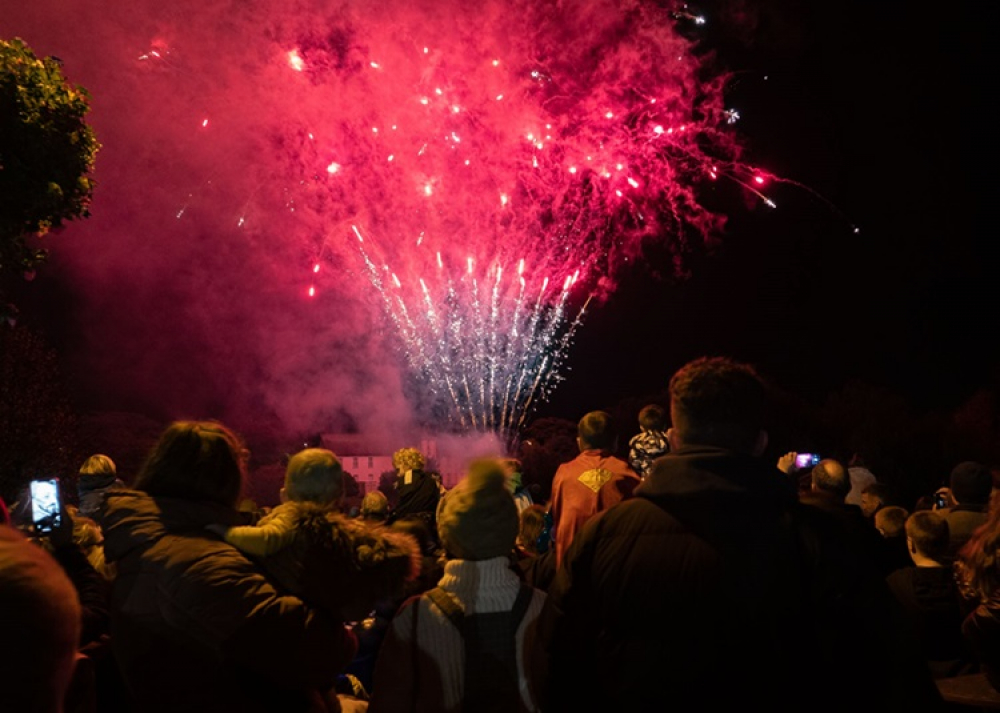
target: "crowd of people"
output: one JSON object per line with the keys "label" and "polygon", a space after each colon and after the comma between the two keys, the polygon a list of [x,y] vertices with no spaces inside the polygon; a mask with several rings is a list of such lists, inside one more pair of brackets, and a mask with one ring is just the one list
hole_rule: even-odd
{"label": "crowd of people", "polygon": [[639,413],[640,430],[621,459],[616,425],[605,411],[588,412],[578,423],[578,456],[558,467],[547,502],[533,502],[515,458],[475,459],[458,485],[446,490],[414,447],[397,450],[394,506],[381,491],[366,493],[357,514],[343,512],[344,473],[338,456],[324,448],[307,448],[289,457],[279,505],[271,509],[239,508],[248,452],[235,432],[218,422],[178,421],[167,428],[128,486],[107,455],[94,455],[81,466],[75,505],[66,504],[50,533],[35,531],[28,494],[0,513],[0,622],[6,641],[0,709],[33,713],[200,711],[418,712],[625,711],[914,711],[945,710],[935,680],[980,671],[1000,691],[1000,502],[989,467],[972,461],[958,464],[941,490],[907,508],[861,463],[824,459],[804,467],[797,453],[766,459],[765,386],[751,365],[707,356],[684,365],[670,380],[670,412],[652,404]]}

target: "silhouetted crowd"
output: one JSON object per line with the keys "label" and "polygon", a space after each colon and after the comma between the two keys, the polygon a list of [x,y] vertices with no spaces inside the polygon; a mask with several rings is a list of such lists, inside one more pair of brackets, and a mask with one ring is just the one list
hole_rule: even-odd
{"label": "silhouetted crowd", "polygon": [[218,422],[178,421],[168,427],[129,486],[119,478],[112,458],[97,453],[82,464],[75,493],[54,493],[46,483],[32,483],[0,516],[0,630],[5,641],[0,710],[21,712],[272,711],[470,712],[573,711],[946,711],[939,684],[968,676],[1000,691],[1000,501],[989,466],[969,461],[955,466],[947,486],[904,508],[858,457],[847,463],[789,452],[775,463],[766,459],[765,387],[753,368],[725,357],[690,361],[670,379],[670,412],[652,404],[639,413],[639,430],[620,459],[615,424],[602,410],[588,413],[578,422],[578,456],[558,467],[547,502],[524,488],[517,458],[474,459],[460,483],[446,490],[416,448],[401,448],[392,457],[397,473],[393,498],[370,491],[354,511],[344,512],[344,471],[337,456],[325,448],[305,448],[288,459],[280,505],[262,509],[241,502],[248,452],[236,433]]}

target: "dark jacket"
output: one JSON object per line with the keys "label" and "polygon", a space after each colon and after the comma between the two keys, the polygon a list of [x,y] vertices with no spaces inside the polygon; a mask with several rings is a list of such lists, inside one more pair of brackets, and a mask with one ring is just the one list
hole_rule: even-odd
{"label": "dark jacket", "polygon": [[419,517],[425,520],[436,535],[436,512],[440,496],[440,490],[436,480],[429,474],[421,470],[412,470],[408,475],[398,476],[396,483],[398,502],[386,521],[390,524],[405,517]]}
{"label": "dark jacket", "polygon": [[93,475],[86,475],[80,474],[77,484],[77,490],[79,501],[78,511],[80,515],[100,521],[101,512],[107,493],[113,489],[120,489],[125,487],[124,482],[113,474]]}
{"label": "dark jacket", "polygon": [[[773,467],[752,458],[710,448],[685,448],[657,460],[636,496],[595,517],[583,528],[549,592],[551,609],[551,710],[600,710],[661,711],[678,704],[685,710],[848,710],[929,710],[941,701],[922,661],[910,654],[891,626],[891,598],[883,580],[839,541],[835,524],[823,512],[799,505],[793,483]],[[850,665],[850,686],[833,681]]]}
{"label": "dark jacket", "polygon": [[118,566],[112,594],[112,645],[124,679],[139,712],[158,711],[254,712],[320,710],[319,691],[328,689],[355,652],[356,644],[339,619],[308,606],[296,597],[284,595],[240,552],[205,529],[206,524],[240,525],[236,511],[213,503],[151,497],[136,491],[111,491],[105,505],[105,553]]}

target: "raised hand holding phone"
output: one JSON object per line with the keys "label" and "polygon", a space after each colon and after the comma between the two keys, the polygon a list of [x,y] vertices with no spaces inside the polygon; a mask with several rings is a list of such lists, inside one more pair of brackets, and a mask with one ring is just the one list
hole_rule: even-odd
{"label": "raised hand holding phone", "polygon": [[62,526],[64,517],[61,494],[58,479],[47,479],[31,480],[30,487],[31,506],[33,527],[36,535],[50,535]]}

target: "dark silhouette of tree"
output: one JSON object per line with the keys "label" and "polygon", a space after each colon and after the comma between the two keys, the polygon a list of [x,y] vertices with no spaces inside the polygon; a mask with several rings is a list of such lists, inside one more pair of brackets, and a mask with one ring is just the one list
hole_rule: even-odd
{"label": "dark silhouette of tree", "polygon": [[89,177],[99,145],[92,130],[83,119],[89,110],[89,96],[85,89],[69,84],[63,75],[60,61],[52,57],[40,59],[19,39],[0,41],[0,273],[31,273],[46,257],[45,250],[29,242],[31,238],[42,236],[65,221],[87,216],[95,182]]}

